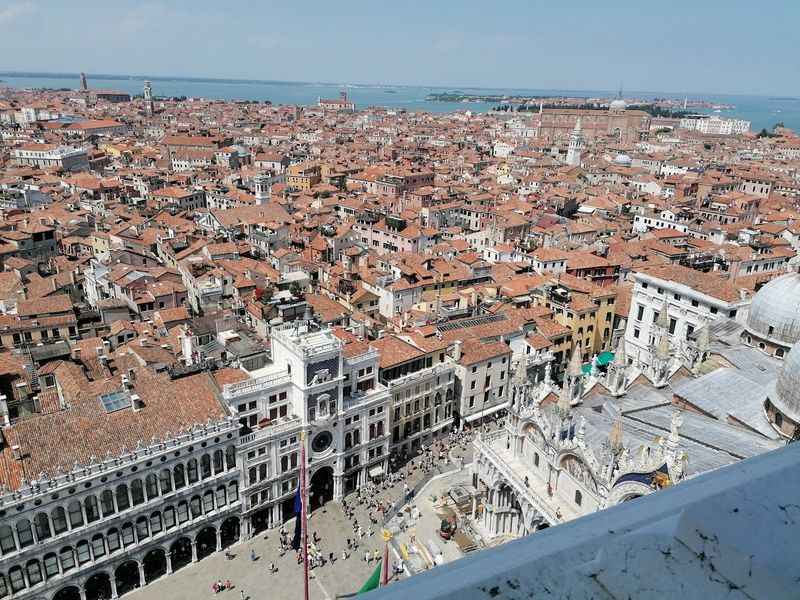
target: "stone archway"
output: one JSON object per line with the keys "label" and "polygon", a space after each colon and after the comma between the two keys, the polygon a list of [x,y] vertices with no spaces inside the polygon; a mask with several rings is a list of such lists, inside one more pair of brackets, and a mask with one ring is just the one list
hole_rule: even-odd
{"label": "stone archway", "polygon": [[154,548],[145,555],[142,562],[144,574],[145,584],[148,584],[166,574],[167,570],[166,554],[162,548]]}
{"label": "stone archway", "polygon": [[192,544],[190,539],[186,537],[181,537],[173,543],[170,549],[170,554],[173,572],[179,570],[192,562]]}
{"label": "stone archway", "polygon": [[81,600],[81,594],[79,588],[75,586],[69,586],[59,590],[53,597],[53,600]]}
{"label": "stone archway", "polygon": [[110,576],[104,572],[93,574],[88,578],[84,586],[84,589],[86,600],[108,600],[112,595],[112,590]]}
{"label": "stone archway", "polygon": [[216,551],[217,544],[216,537],[216,529],[213,527],[206,527],[199,532],[195,539],[197,556],[197,560],[201,560],[212,554]]}
{"label": "stone archway", "polygon": [[240,522],[238,517],[230,517],[221,524],[220,531],[222,546],[222,548],[226,548],[237,542],[240,538]]}
{"label": "stone archway", "polygon": [[121,596],[140,587],[141,583],[138,562],[131,560],[120,565],[115,572],[115,579],[118,596]]}
{"label": "stone archway", "polygon": [[272,508],[268,506],[253,513],[250,520],[251,524],[252,532],[255,535],[260,533],[268,529],[270,524],[270,516]]}
{"label": "stone archway", "polygon": [[310,500],[309,504],[312,511],[333,499],[334,484],[333,473],[333,468],[329,466],[324,466],[317,470],[312,476],[310,482]]}

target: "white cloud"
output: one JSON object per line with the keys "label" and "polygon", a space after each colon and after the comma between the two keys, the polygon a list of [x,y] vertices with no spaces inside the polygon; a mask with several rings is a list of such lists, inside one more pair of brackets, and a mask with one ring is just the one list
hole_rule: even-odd
{"label": "white cloud", "polygon": [[19,2],[21,3],[12,4],[6,7],[0,8],[0,25],[7,25],[9,24],[19,17],[29,13],[33,12],[34,7],[31,2]]}

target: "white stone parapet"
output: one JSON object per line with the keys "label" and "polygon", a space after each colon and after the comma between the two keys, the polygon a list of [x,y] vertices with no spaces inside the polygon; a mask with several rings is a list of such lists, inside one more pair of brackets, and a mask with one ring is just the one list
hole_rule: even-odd
{"label": "white stone parapet", "polygon": [[245,396],[272,389],[277,386],[288,383],[291,379],[289,373],[275,373],[252,379],[248,379],[240,382],[225,384],[222,391],[223,398],[229,400]]}
{"label": "white stone parapet", "polygon": [[797,466],[800,462],[800,442],[705,474],[655,493],[588,515],[495,548],[488,549],[377,590],[374,597],[389,600],[451,600],[530,597],[539,599],[574,598],[650,598],[683,600],[727,597],[783,599],[797,598],[797,583],[800,579],[800,541],[797,504],[800,488]]}

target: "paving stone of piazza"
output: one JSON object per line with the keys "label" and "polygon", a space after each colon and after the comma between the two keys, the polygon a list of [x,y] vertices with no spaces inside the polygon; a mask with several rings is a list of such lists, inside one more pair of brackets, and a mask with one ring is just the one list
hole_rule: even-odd
{"label": "paving stone of piazza", "polygon": [[[223,552],[215,553],[168,576],[164,576],[148,585],[125,595],[126,600],[196,600],[200,598],[240,600],[242,596],[250,600],[296,600],[303,597],[303,567],[297,564],[295,553],[290,550],[280,557],[278,529],[270,529],[249,540],[244,540],[229,548],[236,558],[227,560]],[[355,539],[351,522],[344,514],[339,502],[333,502],[313,512],[309,519],[309,539],[314,531],[321,538],[318,547],[327,560],[329,551],[337,557],[333,565],[328,563],[311,571],[312,577],[309,583],[309,595],[312,600],[333,600],[339,595],[351,594],[357,591],[372,573],[375,567],[375,562],[365,563],[364,556],[365,551],[382,553],[383,546],[380,525],[372,527],[373,535],[359,540],[359,549],[344,561],[341,557],[347,538]],[[344,498],[349,505],[356,506],[356,519],[366,531],[370,525],[366,508],[355,503],[355,494]],[[377,498],[393,503],[403,495],[403,483],[398,483],[392,488],[380,492]],[[450,455],[461,464],[468,464],[471,459],[471,444],[452,449]],[[420,469],[416,468],[404,480],[412,488],[426,476]],[[232,589],[213,594],[212,585],[218,580],[231,580]],[[275,563],[278,572],[270,573],[270,563]],[[251,549],[255,552],[257,559],[254,563],[250,558]],[[454,468],[448,459],[448,466],[441,465],[442,469]],[[285,527],[291,536],[291,523]]]}

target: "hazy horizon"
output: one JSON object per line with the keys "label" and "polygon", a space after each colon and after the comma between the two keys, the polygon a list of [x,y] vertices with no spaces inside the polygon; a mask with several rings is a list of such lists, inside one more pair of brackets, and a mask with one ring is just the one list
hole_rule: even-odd
{"label": "hazy horizon", "polygon": [[[406,83],[397,83],[389,81],[318,81],[307,79],[283,80],[252,78],[231,78],[222,76],[184,75],[174,74],[156,75],[144,73],[97,73],[83,72],[91,84],[91,79],[110,80],[130,80],[220,82],[235,84],[239,83],[302,84],[332,86],[417,88],[428,88],[450,90],[518,91],[523,92],[549,92],[553,91],[582,93],[597,92],[614,95],[618,93],[619,89],[596,89],[584,88],[564,89],[532,87],[498,86],[493,87],[467,84],[437,85]],[[734,96],[765,98],[779,97],[786,99],[800,99],[800,96],[781,94],[761,94],[718,91],[670,90],[627,90],[623,88],[623,95],[650,94],[689,95],[694,97],[711,96]],[[22,78],[46,78],[70,80],[75,79],[75,87],[77,89],[81,72],[32,71],[28,70],[21,71],[0,68],[0,82],[3,76]]]}

